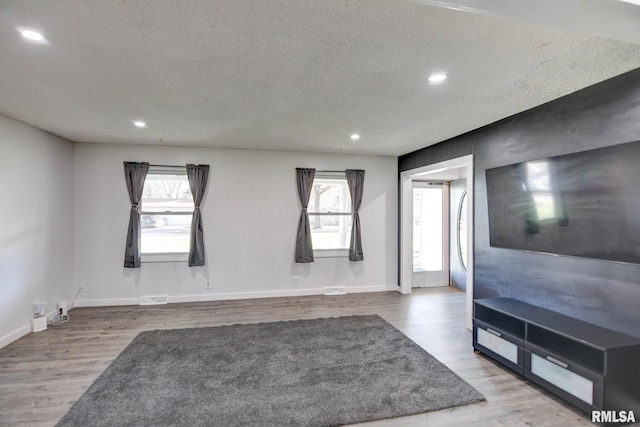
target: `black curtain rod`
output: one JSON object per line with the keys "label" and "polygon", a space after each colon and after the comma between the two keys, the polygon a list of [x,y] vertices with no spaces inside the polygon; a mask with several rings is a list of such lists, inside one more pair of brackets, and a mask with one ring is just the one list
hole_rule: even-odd
{"label": "black curtain rod", "polygon": [[327,173],[344,173],[347,171],[345,170],[316,170],[316,172]]}
{"label": "black curtain rod", "polygon": [[177,168],[186,167],[186,165],[167,165],[153,164],[149,164],[150,168],[151,166],[156,167],[162,167]]}

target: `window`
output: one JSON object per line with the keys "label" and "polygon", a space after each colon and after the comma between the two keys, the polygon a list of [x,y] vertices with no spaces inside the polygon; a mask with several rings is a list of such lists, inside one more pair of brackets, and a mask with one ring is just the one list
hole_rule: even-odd
{"label": "window", "polygon": [[186,261],[189,251],[191,222],[194,205],[185,167],[155,167],[151,166],[145,180],[141,202],[141,251],[142,261],[150,262],[157,261]]}
{"label": "window", "polygon": [[308,206],[308,212],[314,252],[315,256],[339,256],[348,255],[351,234],[352,220],[352,208],[349,188],[344,174],[336,174],[316,173]]}

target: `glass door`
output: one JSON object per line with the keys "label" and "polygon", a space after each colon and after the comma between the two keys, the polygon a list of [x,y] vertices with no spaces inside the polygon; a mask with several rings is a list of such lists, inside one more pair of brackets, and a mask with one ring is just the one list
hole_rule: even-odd
{"label": "glass door", "polygon": [[423,181],[413,181],[413,264],[412,287],[449,286],[449,184],[445,182]]}

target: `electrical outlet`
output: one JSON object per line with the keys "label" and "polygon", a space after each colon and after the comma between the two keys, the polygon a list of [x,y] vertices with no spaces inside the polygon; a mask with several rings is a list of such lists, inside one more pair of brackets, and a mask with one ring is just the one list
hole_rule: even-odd
{"label": "electrical outlet", "polygon": [[300,276],[295,276],[293,277],[294,281],[294,285],[299,285],[300,283]]}
{"label": "electrical outlet", "polygon": [[210,289],[211,288],[211,284],[209,280],[207,280],[205,287],[206,289]]}
{"label": "electrical outlet", "polygon": [[65,300],[59,300],[57,304],[58,314],[62,316],[66,316],[67,314],[67,301]]}

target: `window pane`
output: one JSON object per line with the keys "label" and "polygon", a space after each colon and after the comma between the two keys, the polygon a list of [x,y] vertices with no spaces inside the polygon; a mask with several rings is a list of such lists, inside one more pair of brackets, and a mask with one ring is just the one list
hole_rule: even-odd
{"label": "window pane", "polygon": [[442,188],[438,187],[430,188],[413,188],[413,218],[414,222],[413,231],[413,271],[443,271],[443,251],[442,247],[443,243],[443,201]]}
{"label": "window pane", "polygon": [[141,254],[174,253],[188,253],[190,240],[190,230],[192,214],[186,214],[184,215],[143,215],[141,218]]}
{"label": "window pane", "polygon": [[310,223],[313,247],[314,249],[340,249],[349,248],[350,239],[352,224],[352,219],[351,215],[317,215],[309,214],[309,219]]}
{"label": "window pane", "polygon": [[194,207],[193,200],[186,174],[178,173],[168,173],[164,172],[150,172],[145,179],[141,204],[142,213],[141,218],[141,254],[184,253],[188,253],[189,249],[192,214]]}
{"label": "window pane", "polygon": [[346,179],[315,178],[308,206],[308,212],[332,212],[351,213],[351,200]]}
{"label": "window pane", "polygon": [[193,198],[190,189],[187,176],[183,174],[153,174],[149,173],[145,180],[141,204],[142,211],[147,212],[164,212],[168,211],[187,212],[191,213],[194,209]]}

